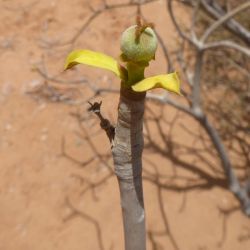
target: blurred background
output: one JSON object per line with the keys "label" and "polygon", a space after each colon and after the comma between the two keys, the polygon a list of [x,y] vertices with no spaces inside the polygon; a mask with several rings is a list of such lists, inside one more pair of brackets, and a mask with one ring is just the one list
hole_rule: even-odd
{"label": "blurred background", "polygon": [[0,250],[43,250],[47,249],[74,250],[110,250],[123,249],[123,230],[117,181],[114,174],[109,142],[95,115],[88,112],[89,102],[102,101],[102,114],[115,125],[119,98],[119,81],[109,72],[84,66],[78,66],[64,73],[63,66],[67,54],[74,49],[89,49],[102,52],[119,59],[120,52],[119,45],[121,33],[136,22],[136,17],[139,13],[146,21],[154,23],[159,39],[159,47],[155,58],[146,71],[147,76],[178,70],[181,77],[183,97],[171,95],[161,90],[151,91],[147,97],[144,128],[145,144],[143,159],[144,196],[145,200],[148,250],[213,250],[217,249],[234,250],[250,250],[250,197],[250,60],[250,10],[249,1],[237,0],[187,0],[177,1],[149,0],[145,1],[105,0],[42,0],[0,0],[0,204]]}

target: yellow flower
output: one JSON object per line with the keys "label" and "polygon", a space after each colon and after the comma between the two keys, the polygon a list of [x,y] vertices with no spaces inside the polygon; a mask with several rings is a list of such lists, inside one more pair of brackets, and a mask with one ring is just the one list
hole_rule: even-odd
{"label": "yellow flower", "polygon": [[[69,69],[78,64],[83,64],[109,70],[117,76],[126,84],[127,76],[127,72],[126,68],[122,66],[113,58],[109,56],[102,53],[89,50],[78,50],[71,52],[68,56],[66,60],[65,66],[65,70]],[[180,81],[177,72],[158,75],[146,78],[132,85],[131,88],[136,92],[143,92],[151,89],[158,88],[162,88],[169,91],[173,92],[180,95]]]}

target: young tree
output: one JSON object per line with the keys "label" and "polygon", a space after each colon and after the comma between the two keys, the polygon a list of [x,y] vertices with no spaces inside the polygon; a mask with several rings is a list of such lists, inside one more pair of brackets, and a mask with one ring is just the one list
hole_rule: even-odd
{"label": "young tree", "polygon": [[123,32],[121,39],[121,60],[127,66],[122,66],[114,59],[104,54],[88,50],[82,50],[74,51],[67,57],[65,69],[69,69],[79,63],[102,68],[110,70],[114,73],[121,79],[120,98],[118,113],[118,121],[114,128],[109,121],[103,118],[100,112],[101,103],[96,103],[91,106],[90,110],[94,111],[99,117],[101,121],[101,126],[106,132],[111,143],[115,172],[118,180],[120,192],[124,228],[125,250],[146,250],[146,244],[145,215],[144,209],[142,179],[142,162],[143,140],[143,124],[144,104],[146,91],[155,88],[162,88],[180,95],[180,81],[176,72],[169,74],[158,75],[144,79],[144,71],[154,57],[157,47],[157,38],[151,24],[142,24],[140,18],[137,18],[137,25],[132,26]]}

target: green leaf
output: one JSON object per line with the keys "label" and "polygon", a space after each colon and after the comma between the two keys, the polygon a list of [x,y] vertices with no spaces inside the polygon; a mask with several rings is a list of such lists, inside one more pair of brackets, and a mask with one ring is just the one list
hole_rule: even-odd
{"label": "green leaf", "polygon": [[151,89],[158,88],[162,88],[175,93],[181,95],[180,90],[180,80],[177,72],[174,72],[174,73],[159,75],[147,78],[141,81],[136,83],[137,84],[132,85],[132,89],[136,92],[143,92]]}
{"label": "green leaf", "polygon": [[126,78],[126,69],[119,65],[117,61],[113,58],[102,53],[89,50],[75,50],[69,54],[66,60],[65,67],[64,65],[65,70],[69,69],[78,64],[85,64],[87,65],[105,69],[109,70],[116,74],[119,78],[125,80]]}

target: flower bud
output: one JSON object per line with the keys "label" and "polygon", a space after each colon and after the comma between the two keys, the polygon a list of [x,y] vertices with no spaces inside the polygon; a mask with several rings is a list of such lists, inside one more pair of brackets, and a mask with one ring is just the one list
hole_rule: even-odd
{"label": "flower bud", "polygon": [[152,28],[148,27],[140,32],[140,30],[138,34],[138,26],[134,25],[125,30],[122,35],[121,42],[121,50],[123,54],[122,55],[123,60],[127,61],[136,62],[148,62],[153,59],[155,58],[155,54],[157,47],[157,38],[155,33]]}

